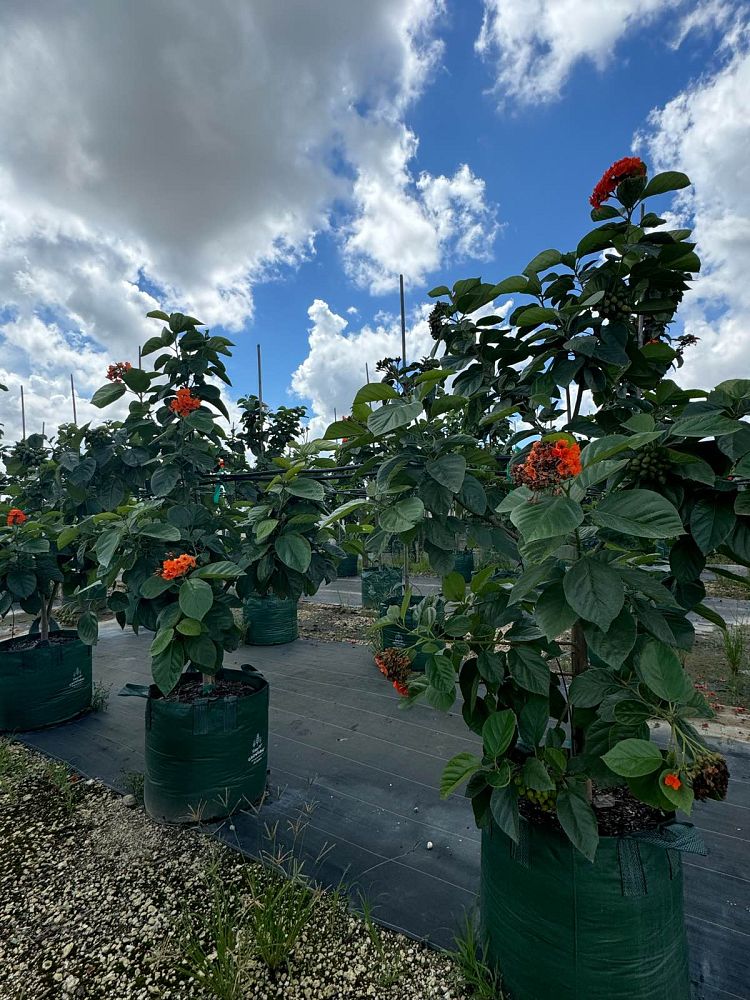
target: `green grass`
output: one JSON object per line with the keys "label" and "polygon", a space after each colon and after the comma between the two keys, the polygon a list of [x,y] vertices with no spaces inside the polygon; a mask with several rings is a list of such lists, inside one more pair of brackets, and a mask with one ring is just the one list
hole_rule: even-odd
{"label": "green grass", "polygon": [[500,975],[485,962],[475,920],[466,914],[462,930],[454,937],[455,948],[451,953],[458,967],[462,978],[470,996],[476,1000],[503,1000]]}

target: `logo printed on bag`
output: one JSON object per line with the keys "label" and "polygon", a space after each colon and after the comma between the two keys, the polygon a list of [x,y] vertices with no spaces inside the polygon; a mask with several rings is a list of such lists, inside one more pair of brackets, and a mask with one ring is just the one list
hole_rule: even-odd
{"label": "logo printed on bag", "polygon": [[259,733],[256,735],[248,761],[252,764],[256,764],[262,760],[265,752],[265,746]]}
{"label": "logo printed on bag", "polygon": [[76,668],[71,681],[68,688],[75,689],[81,687],[85,683],[85,679],[83,674],[80,668]]}

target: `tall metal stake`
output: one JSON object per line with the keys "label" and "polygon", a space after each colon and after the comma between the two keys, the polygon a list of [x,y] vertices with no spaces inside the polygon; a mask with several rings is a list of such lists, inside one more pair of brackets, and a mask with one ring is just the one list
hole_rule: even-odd
{"label": "tall metal stake", "polygon": [[264,426],[263,401],[262,374],[261,347],[258,343],[257,348],[258,391],[259,405],[259,445],[261,456],[263,453],[263,424]]}
{"label": "tall metal stake", "polygon": [[[401,330],[402,352],[402,368],[405,373],[406,367],[406,336],[405,313],[404,282],[403,274],[399,274],[400,301]],[[404,543],[403,560],[403,570],[404,586],[405,590],[409,588],[410,584],[409,551],[408,543]]]}
{"label": "tall metal stake", "polygon": [[74,381],[74,377],[72,372],[70,376],[73,419],[74,425],[77,426],[77,417],[76,402]]}
{"label": "tall metal stake", "polygon": [[24,441],[26,437],[25,411],[24,394],[23,386],[20,386],[21,413],[22,419],[22,437]]}
{"label": "tall metal stake", "polygon": [[365,364],[366,376],[366,381],[368,385],[370,382],[369,371],[369,367],[367,361]]}

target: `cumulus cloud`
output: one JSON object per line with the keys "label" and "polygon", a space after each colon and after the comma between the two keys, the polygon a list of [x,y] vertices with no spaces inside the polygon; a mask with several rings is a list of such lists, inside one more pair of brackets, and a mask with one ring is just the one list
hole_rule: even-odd
{"label": "cumulus cloud", "polygon": [[[156,0],[148,4],[59,3],[55,0],[7,0],[0,9],[0,316],[11,321],[0,328],[4,346],[16,336],[12,371],[28,380],[32,374],[48,400],[63,392],[73,344],[82,383],[112,359],[133,358],[137,343],[152,331],[143,314],[158,304],[186,309],[206,322],[238,332],[253,315],[253,285],[315,254],[315,237],[345,220],[340,239],[347,266],[375,291],[391,267],[375,220],[404,210],[413,227],[398,267],[413,265],[415,282],[447,252],[472,253],[483,246],[480,225],[493,226],[480,179],[461,166],[453,177],[410,177],[408,166],[417,142],[403,125],[403,115],[425,85],[443,50],[436,33],[444,0],[378,0],[377,4],[339,0],[258,4],[218,0],[208,8],[201,0]],[[48,345],[44,359],[22,346],[36,341],[42,322]],[[3,412],[9,434],[17,433],[17,422]],[[446,219],[434,216],[441,198]]]}
{"label": "cumulus cloud", "polygon": [[[349,320],[333,311],[325,301],[317,298],[307,310],[312,326],[309,330],[309,351],[305,360],[293,373],[291,387],[294,393],[311,404],[312,418],[309,423],[310,437],[319,436],[333,419],[335,410],[339,417],[350,412],[353,398],[357,391],[366,381],[366,364],[369,368],[371,382],[380,379],[375,366],[380,359],[401,355],[401,336],[400,319],[396,316],[382,316],[375,326],[366,325],[356,330],[349,330]],[[427,318],[431,305],[425,303],[411,319],[406,331],[407,355],[408,359],[418,359],[430,353],[434,344],[429,332]]]}
{"label": "cumulus cloud", "polygon": [[650,115],[649,127],[638,137],[637,146],[649,154],[656,169],[681,169],[689,175],[694,185],[674,201],[677,218],[694,226],[694,234],[703,262],[703,271],[685,301],[682,312],[686,331],[701,338],[700,344],[686,352],[686,364],[676,378],[685,385],[711,385],[723,379],[747,375],[747,360],[750,355],[750,330],[745,319],[750,311],[750,286],[747,281],[747,261],[750,257],[750,107],[746,98],[750,90],[750,25],[735,35],[736,49],[723,67],[712,75],[701,79]]}
{"label": "cumulus cloud", "polygon": [[737,12],[738,0],[619,0],[612,2],[597,0],[485,0],[482,27],[476,43],[477,52],[494,64],[497,93],[501,100],[512,98],[525,102],[551,101],[556,99],[576,64],[586,61],[601,70],[610,62],[621,39],[671,12],[676,19],[670,22],[668,32],[673,44],[679,44],[689,32],[725,26]]}

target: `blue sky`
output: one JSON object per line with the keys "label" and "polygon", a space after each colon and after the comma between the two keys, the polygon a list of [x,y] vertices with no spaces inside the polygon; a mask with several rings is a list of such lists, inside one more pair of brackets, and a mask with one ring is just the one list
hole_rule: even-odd
{"label": "blue sky", "polygon": [[[263,345],[265,398],[273,405],[307,402],[317,430],[348,402],[364,375],[364,362],[396,351],[399,269],[405,271],[411,352],[424,353],[426,289],[474,274],[493,280],[518,271],[544,246],[570,247],[589,224],[587,197],[608,164],[635,149],[656,168],[685,169],[696,188],[672,206],[677,216],[693,221],[708,268],[685,312],[685,324],[702,337],[701,358],[684,376],[727,377],[745,355],[740,324],[748,295],[733,263],[750,245],[747,167],[750,152],[748,7],[739,0],[466,0],[381,0],[377,5],[338,0],[249,11],[239,0],[218,7],[208,28],[200,0],[187,0],[178,14],[166,0],[155,0],[147,19],[89,0],[51,12],[42,0],[0,12],[0,27],[9,41],[0,62],[0,131],[11,138],[0,153],[0,378],[12,388],[0,405],[8,436],[16,432],[15,395],[24,384],[32,424],[46,418],[49,427],[69,405],[67,378],[75,370],[84,418],[97,415],[85,405],[110,361],[132,356],[150,331],[142,316],[155,305],[189,308],[235,340],[234,397],[256,389],[255,344]],[[63,60],[57,38],[81,48]]]}

